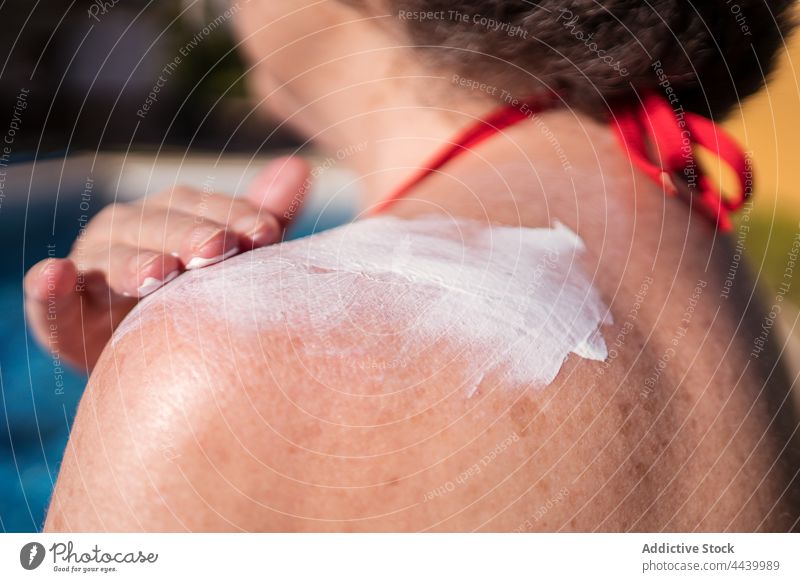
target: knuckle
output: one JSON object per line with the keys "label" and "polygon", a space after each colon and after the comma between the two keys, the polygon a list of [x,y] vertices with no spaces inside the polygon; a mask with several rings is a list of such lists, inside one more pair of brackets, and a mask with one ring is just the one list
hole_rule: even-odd
{"label": "knuckle", "polygon": [[178,185],[158,192],[147,197],[143,203],[153,205],[154,208],[159,208],[178,211],[180,209],[185,212],[199,199],[199,195],[193,188],[183,185]]}
{"label": "knuckle", "polygon": [[101,209],[89,223],[88,227],[99,227],[111,225],[114,221],[124,220],[130,213],[130,205],[122,203],[112,203]]}
{"label": "knuckle", "polygon": [[99,223],[104,222],[110,221],[115,212],[115,207],[119,205],[116,204],[109,204],[101,209],[89,223],[95,225]]}
{"label": "knuckle", "polygon": [[193,200],[199,197],[199,192],[195,189],[191,187],[184,185],[176,185],[175,187],[163,193],[167,196],[171,196],[176,199]]}
{"label": "knuckle", "polygon": [[106,206],[99,211],[89,222],[72,245],[72,251],[83,247],[88,243],[95,244],[99,241],[107,240],[112,236],[115,225],[124,220],[129,216],[129,204],[114,203]]}

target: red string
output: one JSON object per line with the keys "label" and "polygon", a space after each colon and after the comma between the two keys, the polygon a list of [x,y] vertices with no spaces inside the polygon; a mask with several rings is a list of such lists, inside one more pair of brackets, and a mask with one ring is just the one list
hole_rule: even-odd
{"label": "red string", "polygon": [[[654,93],[646,94],[639,106],[621,110],[615,113],[613,126],[625,152],[639,169],[663,188],[668,196],[675,196],[679,193],[674,181],[677,177],[686,184],[700,211],[710,217],[721,230],[729,231],[732,225],[729,214],[742,206],[750,194],[747,185],[748,164],[744,152],[731,137],[711,120],[696,114],[674,110],[664,98]],[[411,190],[450,161],[492,136],[548,108],[553,101],[527,101],[520,107],[506,106],[477,121],[456,137],[415,172],[397,189],[371,209],[370,214],[378,214],[407,195]],[[739,182],[739,190],[731,197],[725,198],[710,179],[704,175],[696,159],[694,146],[701,146],[709,150],[733,170]]]}
{"label": "red string", "polygon": [[445,146],[407,179],[404,183],[370,210],[368,214],[378,214],[404,197],[415,187],[429,176],[439,170],[450,161],[492,136],[521,121],[530,118],[548,107],[540,103],[526,102],[524,108],[507,106],[497,110],[470,126]]}
{"label": "red string", "polygon": [[[711,120],[693,113],[673,109],[664,97],[652,93],[645,96],[639,108],[623,110],[616,115],[614,127],[623,148],[637,167],[652,179],[663,186],[668,195],[674,195],[678,193],[673,181],[677,176],[685,183],[699,210],[711,218],[720,230],[729,231],[732,226],[730,212],[739,209],[751,194],[748,188],[748,163],[743,151],[733,138]],[[729,166],[736,176],[738,189],[732,196],[727,198],[703,172],[696,159],[695,146],[704,147]],[[652,146],[652,155],[647,147]]]}

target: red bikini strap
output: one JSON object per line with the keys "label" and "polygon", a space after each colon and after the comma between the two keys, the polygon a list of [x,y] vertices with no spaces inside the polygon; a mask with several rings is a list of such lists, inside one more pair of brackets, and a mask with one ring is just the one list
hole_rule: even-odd
{"label": "red bikini strap", "polygon": [[[679,194],[674,181],[677,176],[688,185],[692,198],[691,203],[696,203],[701,211],[710,217],[721,230],[728,231],[732,228],[729,212],[740,208],[751,194],[748,184],[749,169],[745,153],[726,132],[712,121],[699,115],[674,109],[661,95],[650,93],[645,95],[640,105],[616,111],[612,125],[623,149],[637,167],[662,187],[670,197]],[[521,106],[507,106],[495,111],[466,129],[405,181],[400,187],[370,210],[368,215],[378,214],[405,196],[422,181],[459,155],[499,132],[548,108],[552,100],[525,101]],[[703,173],[696,160],[694,146],[705,147],[733,169],[740,189],[727,199]],[[654,156],[649,152],[649,145],[654,149]]]}
{"label": "red bikini strap", "polygon": [[[721,230],[730,231],[732,224],[728,213],[741,207],[752,192],[747,188],[749,169],[745,154],[735,141],[720,127],[705,117],[678,109],[673,109],[664,97],[651,92],[644,97],[639,107],[626,109],[616,114],[614,128],[623,148],[637,167],[652,179],[663,186],[668,195],[674,195],[678,193],[673,180],[678,175],[688,186],[693,202],[698,204],[701,211],[710,217]],[[736,175],[739,189],[733,196],[726,198],[703,172],[696,160],[694,146],[701,146],[709,150],[730,167]],[[648,149],[648,140],[653,150],[652,157]]]}
{"label": "red bikini strap", "polygon": [[469,127],[447,144],[404,182],[389,196],[382,200],[367,213],[371,215],[377,214],[383,211],[398,200],[403,198],[415,187],[426,178],[440,169],[450,161],[488,138],[521,121],[532,117],[548,107],[541,102],[530,101],[519,107],[506,106],[493,112]]}

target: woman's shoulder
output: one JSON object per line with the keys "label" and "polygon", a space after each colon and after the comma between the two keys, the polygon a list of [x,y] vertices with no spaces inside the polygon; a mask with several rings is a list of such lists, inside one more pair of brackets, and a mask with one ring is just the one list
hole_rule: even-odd
{"label": "woman's shoulder", "polygon": [[579,236],[558,222],[551,228],[528,228],[493,225],[452,217],[425,217],[409,220],[386,217],[366,220],[308,238],[254,251],[205,270],[189,272],[139,305],[119,327],[111,343],[115,346],[133,334],[184,346],[189,352],[248,354],[254,359],[290,361],[303,368],[310,367],[395,370],[417,367],[426,356],[443,365],[462,360],[461,376],[466,385],[489,373],[502,372],[521,384],[551,384],[570,353],[595,362],[604,360],[608,353],[601,329],[613,319],[582,261],[585,248]]}
{"label": "woman's shoulder", "polygon": [[[74,518],[84,493],[119,509],[113,527],[146,525],[149,529],[496,529],[781,529],[777,514],[785,511],[783,480],[773,469],[778,449],[762,437],[769,420],[765,411],[751,409],[748,389],[733,390],[729,369],[692,365],[692,354],[707,354],[703,318],[695,311],[708,290],[691,285],[676,319],[682,326],[653,338],[651,316],[660,313],[657,288],[649,278],[615,296],[613,321],[582,260],[582,240],[566,227],[520,229],[446,218],[407,221],[388,219],[367,221],[311,238],[258,251],[181,278],[146,302],[123,324],[100,362],[82,404],[62,478],[73,485],[58,487],[51,527],[58,528],[59,514]],[[112,461],[86,465],[86,448],[102,447]],[[719,419],[747,418],[747,427]]]}
{"label": "woman's shoulder", "polygon": [[[48,529],[173,530],[492,530],[721,530],[783,529],[789,526],[784,482],[775,467],[777,449],[763,437],[769,419],[732,393],[728,401],[716,391],[672,381],[674,361],[664,371],[650,352],[634,355],[609,343],[611,354],[604,363],[570,355],[552,384],[523,385],[502,366],[474,374],[475,353],[465,355],[434,344],[416,350],[389,337],[374,337],[357,351],[348,336],[331,335],[325,344],[301,331],[291,337],[271,330],[245,339],[216,328],[189,345],[155,333],[129,333],[103,355],[81,405],[48,520]],[[634,346],[643,338],[634,332],[620,340]],[[651,390],[640,381],[661,369]],[[748,426],[727,422],[744,410]],[[102,507],[102,513],[86,512],[86,507]]]}

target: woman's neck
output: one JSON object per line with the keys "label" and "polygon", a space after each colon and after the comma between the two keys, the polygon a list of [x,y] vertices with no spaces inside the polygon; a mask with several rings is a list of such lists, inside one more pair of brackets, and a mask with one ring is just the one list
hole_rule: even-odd
{"label": "woman's neck", "polygon": [[[668,257],[677,261],[688,236],[698,247],[711,240],[709,226],[702,217],[692,216],[687,205],[676,199],[666,200],[664,193],[656,184],[634,170],[609,127],[566,110],[552,110],[518,123],[452,160],[438,172],[431,174],[404,197],[388,208],[385,213],[405,218],[433,213],[473,219],[489,223],[536,228],[551,227],[558,221],[580,235],[585,243],[594,268],[602,269],[604,283],[613,288],[624,276],[643,277],[644,270],[631,268],[632,249],[638,257]],[[690,221],[696,232],[687,235]],[[679,255],[672,256],[673,248]]]}
{"label": "woman's neck", "polygon": [[[440,169],[432,173],[388,210],[393,213],[403,215],[437,212],[465,215],[490,221],[529,226],[545,225],[558,220],[577,230],[605,224],[604,215],[613,212],[620,221],[622,207],[633,203],[632,190],[651,187],[649,183],[634,184],[635,177],[628,160],[620,149],[609,127],[570,111],[561,109],[545,111],[499,132],[468,151],[464,150]],[[439,142],[440,148],[452,140],[450,136]],[[366,203],[373,204],[378,196],[370,196]],[[404,177],[408,177],[416,168],[409,168]]]}

